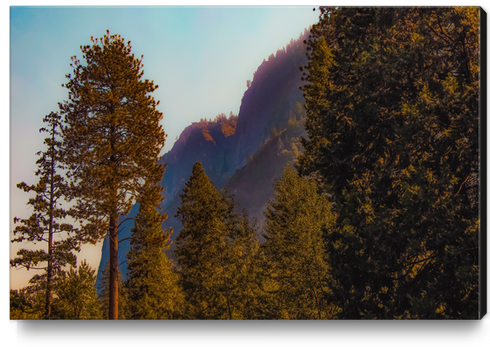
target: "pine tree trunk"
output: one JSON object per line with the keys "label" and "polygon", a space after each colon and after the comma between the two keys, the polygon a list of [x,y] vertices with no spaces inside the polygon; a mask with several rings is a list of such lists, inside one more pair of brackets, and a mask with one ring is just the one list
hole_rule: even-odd
{"label": "pine tree trunk", "polygon": [[54,159],[55,153],[54,145],[55,135],[54,127],[53,126],[52,134],[51,155],[50,180],[50,206],[49,213],[50,221],[49,219],[48,242],[48,261],[47,268],[46,291],[45,318],[45,319],[50,320],[51,318],[51,281],[52,277],[53,237],[53,225],[54,221],[53,218],[55,201],[54,200],[54,185],[55,163]]}
{"label": "pine tree trunk", "polygon": [[110,256],[109,263],[110,261],[109,282],[109,320],[118,320],[118,277],[119,273],[118,268],[118,239],[117,216],[110,216],[109,232],[110,236],[109,238],[110,242]]}
{"label": "pine tree trunk", "polygon": [[[117,207],[116,209],[117,201],[117,188],[116,183],[114,180],[116,169],[116,158],[114,154],[116,141],[115,136],[116,132],[115,125],[111,125],[110,130],[110,147],[112,153],[110,157],[110,165],[112,174],[110,186],[113,194],[112,198],[115,205],[113,207],[109,222],[110,246],[110,257],[109,286],[109,320],[118,320],[118,278],[119,274],[118,267],[118,228],[117,224],[118,220]],[[114,107],[111,108],[111,113],[114,113]]]}
{"label": "pine tree trunk", "polygon": [[45,319],[50,320],[51,318],[51,290],[52,268],[52,256],[53,234],[52,230],[53,220],[52,212],[51,211],[50,222],[49,234],[48,245],[48,253],[49,257],[47,270],[46,289],[46,294],[45,315]]}

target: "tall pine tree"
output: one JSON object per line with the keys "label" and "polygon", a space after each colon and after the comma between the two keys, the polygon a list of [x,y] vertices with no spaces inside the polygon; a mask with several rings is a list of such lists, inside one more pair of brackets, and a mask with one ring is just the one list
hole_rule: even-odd
{"label": "tall pine tree", "polygon": [[45,117],[43,121],[48,124],[46,128],[41,128],[39,132],[48,132],[49,136],[45,139],[46,151],[38,153],[39,157],[36,163],[39,167],[35,174],[40,178],[36,185],[29,185],[24,182],[17,184],[18,188],[28,192],[34,192],[35,196],[29,199],[27,204],[33,208],[33,213],[28,219],[13,218],[17,225],[13,232],[14,236],[13,243],[22,242],[42,243],[46,245],[44,249],[22,249],[18,251],[17,257],[11,260],[11,266],[29,269],[44,269],[44,274],[36,275],[30,280],[30,284],[38,291],[45,293],[45,302],[44,319],[51,319],[51,309],[53,280],[66,264],[76,266],[76,257],[72,252],[80,250],[76,231],[70,223],[61,223],[68,215],[67,211],[62,207],[66,190],[66,184],[63,175],[63,155],[60,139],[60,115],[53,112]]}
{"label": "tall pine tree", "polygon": [[254,281],[246,281],[250,278],[251,260],[257,249],[257,240],[253,228],[245,218],[234,213],[234,201],[226,195],[219,192],[206,175],[201,163],[197,162],[193,168],[192,175],[186,185],[181,196],[182,201],[176,216],[182,221],[183,227],[177,239],[177,247],[175,253],[178,258],[182,285],[189,307],[189,318],[200,319],[240,319],[246,317],[250,312],[244,312],[251,307],[243,307],[243,304],[251,300],[251,287]]}
{"label": "tall pine tree", "polygon": [[69,80],[65,85],[69,92],[69,100],[61,103],[66,125],[63,129],[65,156],[71,182],[71,193],[76,202],[75,208],[78,218],[88,221],[83,225],[84,236],[94,242],[107,235],[109,240],[110,248],[109,319],[118,319],[118,222],[120,217],[127,215],[140,193],[146,179],[153,181],[162,175],[163,169],[158,163],[166,135],[159,123],[163,116],[156,108],[158,102],[148,95],[158,87],[152,81],[142,80],[143,72],[141,59],[135,58],[131,51],[131,45],[118,35],[110,35],[108,30],[107,35],[99,39],[92,39],[93,45],[81,47],[84,63],[72,56],[73,75],[66,75]]}
{"label": "tall pine tree", "polygon": [[162,224],[167,216],[162,214],[157,210],[162,199],[161,192],[162,188],[156,183],[145,185],[145,191],[140,200],[139,212],[136,216],[130,242],[131,248],[127,255],[128,273],[126,282],[130,311],[130,319],[177,319],[181,317],[184,305],[184,298],[179,284],[178,275],[173,271],[171,262],[163,252],[169,248],[170,231],[162,230]]}
{"label": "tall pine tree", "polygon": [[270,298],[272,305],[270,309],[270,318],[283,319],[324,319],[333,318],[336,310],[327,300],[329,270],[324,247],[323,232],[332,226],[334,222],[334,217],[330,210],[330,205],[325,196],[317,194],[317,185],[313,180],[309,180],[299,177],[297,173],[287,165],[280,180],[275,183],[275,194],[273,200],[269,201],[264,213],[266,217],[266,226],[264,234],[265,241],[262,245],[265,258],[264,269],[267,273]]}

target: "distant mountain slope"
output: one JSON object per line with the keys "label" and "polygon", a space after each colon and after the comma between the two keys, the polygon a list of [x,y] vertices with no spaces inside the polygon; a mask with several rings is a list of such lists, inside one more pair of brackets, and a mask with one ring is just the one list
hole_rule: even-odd
{"label": "distant mountain slope", "polygon": [[192,168],[196,161],[200,161],[205,169],[208,175],[213,178],[213,183],[218,186],[222,186],[226,180],[230,178],[234,170],[229,164],[227,160],[232,155],[231,150],[234,144],[233,137],[236,128],[237,120],[237,116],[230,114],[229,118],[222,114],[218,116],[212,121],[202,120],[198,123],[193,123],[184,130],[174,145],[171,151],[164,155],[161,162],[167,164],[167,166],[162,184],[165,188],[164,194],[165,200],[162,207],[165,209],[169,207],[179,195],[190,175]]}
{"label": "distant mountain slope", "polygon": [[[282,169],[286,163],[291,163],[294,157],[296,139],[306,134],[300,120],[303,116],[302,105],[304,101],[299,87],[302,85],[300,67],[307,64],[305,45],[303,43],[309,33],[305,30],[298,40],[293,40],[283,49],[272,55],[259,66],[252,81],[243,96],[238,116],[220,114],[213,120],[205,120],[189,125],[182,133],[170,151],[164,155],[161,161],[167,165],[161,185],[165,188],[164,193],[163,212],[168,214],[168,219],[161,225],[166,229],[173,228],[174,232],[171,239],[175,239],[182,227],[175,214],[180,203],[180,195],[196,161],[200,161],[211,180],[219,189],[226,188],[229,193],[235,195],[235,201],[253,217],[260,219],[267,199],[271,198],[273,191],[272,182],[282,173]],[[126,273],[125,255],[129,249],[129,242],[120,243],[119,254],[122,275]],[[104,242],[98,276],[99,284],[108,256],[108,246]],[[133,221],[129,221],[124,224],[124,229],[120,234],[121,239],[129,237]],[[135,206],[129,215],[134,216],[139,206]],[[170,256],[174,248],[172,245],[168,256]]]}
{"label": "distant mountain slope", "polygon": [[306,135],[302,121],[297,121],[294,116],[290,125],[285,129],[280,132],[275,131],[266,143],[261,146],[253,155],[249,156],[248,161],[242,168],[238,169],[235,173],[226,183],[224,187],[228,194],[233,194],[238,207],[238,213],[243,209],[246,210],[249,218],[256,218],[259,226],[263,226],[263,214],[267,201],[272,198],[274,191],[273,185],[275,180],[281,176],[285,165],[289,164],[293,165],[297,155],[301,149],[300,138]]}
{"label": "distant mountain slope", "polygon": [[257,151],[259,147],[270,135],[273,128],[280,129],[285,128],[292,112],[296,109],[296,103],[303,104],[303,96],[299,88],[302,83],[299,67],[307,65],[306,50],[303,42],[309,34],[305,31],[296,42],[292,40],[286,48],[278,51],[275,56],[271,56],[260,65],[255,73],[250,88],[246,90],[242,99],[236,130],[234,138],[235,142],[234,151],[232,157],[232,165],[239,168],[246,164],[247,157]]}

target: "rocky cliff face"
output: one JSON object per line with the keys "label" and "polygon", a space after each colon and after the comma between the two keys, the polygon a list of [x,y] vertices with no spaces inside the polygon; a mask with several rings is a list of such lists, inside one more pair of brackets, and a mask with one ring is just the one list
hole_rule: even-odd
{"label": "rocky cliff face", "polygon": [[[272,198],[274,178],[279,177],[285,164],[292,162],[298,143],[299,137],[305,134],[301,121],[303,98],[299,88],[302,83],[299,67],[307,64],[306,53],[303,41],[308,36],[306,31],[298,40],[293,41],[285,48],[272,55],[259,66],[249,87],[243,95],[239,115],[219,115],[213,120],[205,120],[189,125],[182,133],[171,150],[161,159],[167,166],[161,185],[165,188],[162,209],[170,217],[162,224],[163,228],[174,230],[171,239],[175,240],[182,226],[174,216],[180,203],[180,194],[191,174],[192,168],[196,161],[201,162],[207,174],[218,189],[225,187],[230,194],[235,194],[235,201],[243,208],[250,210],[249,215],[260,219],[267,199]],[[122,275],[126,274],[125,256],[129,248],[129,242],[120,245],[119,254]],[[108,246],[104,243],[98,275],[99,284],[108,256]],[[130,236],[131,221],[128,221],[120,235],[121,239]],[[138,205],[131,212],[131,217],[137,213]],[[174,247],[170,246],[170,258]]]}
{"label": "rocky cliff face", "polygon": [[220,187],[231,177],[235,168],[231,167],[229,160],[234,143],[233,136],[235,132],[237,121],[237,116],[230,114],[229,119],[224,115],[220,115],[213,121],[202,120],[198,123],[194,123],[187,127],[180,136],[171,151],[164,155],[161,161],[167,165],[162,184],[165,188],[164,195],[165,200],[162,207],[167,208],[174,203],[176,199],[179,200],[179,195],[190,176],[192,168],[196,161],[200,161],[205,169],[207,174],[211,177],[214,184]]}
{"label": "rocky cliff face", "polygon": [[303,103],[302,93],[299,89],[301,82],[301,73],[298,67],[307,65],[306,53],[303,41],[306,37],[306,33],[296,41],[292,41],[285,49],[277,51],[275,56],[271,56],[260,65],[255,73],[251,86],[244,94],[239,112],[236,132],[234,137],[235,143],[231,164],[239,168],[245,165],[248,156],[256,152],[259,148],[270,136],[272,129],[281,129],[285,127],[297,103]]}

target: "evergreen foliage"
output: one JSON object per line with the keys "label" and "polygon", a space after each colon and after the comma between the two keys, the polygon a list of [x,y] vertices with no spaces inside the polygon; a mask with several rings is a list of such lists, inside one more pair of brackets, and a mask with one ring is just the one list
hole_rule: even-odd
{"label": "evergreen foliage", "polygon": [[480,57],[479,9],[468,7],[446,8],[323,8],[319,23],[312,28],[308,43],[309,61],[305,75],[307,83],[303,88],[307,115],[305,126],[309,137],[303,141],[304,151],[298,166],[301,175],[316,178],[322,191],[331,195],[337,222],[326,235],[326,246],[335,283],[332,298],[342,309],[340,318],[478,318],[478,256],[479,210],[478,193],[480,152],[478,144]]}
{"label": "evergreen foliage", "polygon": [[333,318],[336,309],[326,301],[326,294],[328,290],[328,278],[329,274],[328,263],[324,250],[323,231],[334,223],[334,217],[330,210],[330,204],[326,197],[317,193],[317,187],[314,181],[299,177],[297,173],[287,165],[284,169],[282,178],[274,184],[275,192],[274,199],[269,201],[265,212],[266,220],[266,226],[264,234],[265,241],[261,247],[264,253],[265,263],[262,270],[266,275],[265,290],[269,292],[270,318],[283,319],[324,319]]}
{"label": "evergreen foliage", "polygon": [[[255,319],[260,318],[257,312],[257,308],[260,304],[259,298],[258,269],[259,263],[256,259],[259,251],[259,244],[256,233],[256,225],[255,220],[249,221],[246,211],[241,214],[233,213],[227,221],[230,230],[227,239],[227,254],[222,257],[224,278],[219,290],[225,293],[228,313],[225,319]],[[231,205],[236,209],[234,201],[230,200]]]}
{"label": "evergreen foliage", "polygon": [[10,261],[11,266],[29,269],[41,269],[46,272],[34,276],[30,281],[30,285],[39,291],[45,293],[45,302],[44,319],[51,319],[52,288],[54,279],[65,265],[76,265],[76,257],[72,252],[80,250],[79,240],[76,231],[70,223],[61,223],[68,216],[68,212],[61,207],[66,191],[66,186],[63,174],[59,172],[64,170],[63,161],[63,154],[60,139],[60,116],[56,113],[52,112],[44,118],[42,122],[47,123],[47,128],[41,128],[39,132],[48,132],[49,136],[43,141],[47,148],[45,152],[38,152],[39,158],[35,163],[39,166],[36,175],[40,178],[36,185],[29,185],[22,181],[16,186],[26,192],[32,192],[36,195],[29,199],[27,204],[33,208],[33,214],[27,219],[14,218],[14,222],[18,224],[13,232],[14,236],[13,243],[22,242],[43,243],[47,249],[23,249],[19,250],[16,257]]}
{"label": "evergreen foliage", "polygon": [[163,252],[169,248],[168,242],[171,232],[163,231],[161,224],[166,219],[166,215],[162,215],[157,209],[162,198],[160,192],[162,188],[156,184],[146,184],[146,188],[140,202],[139,211],[136,217],[131,239],[131,248],[127,255],[128,271],[126,284],[128,293],[130,312],[130,319],[179,319],[184,305],[184,298],[180,288],[177,274],[173,271],[171,262]]}
{"label": "evergreen foliage", "polygon": [[84,260],[76,270],[72,267],[68,272],[61,272],[57,280],[55,292],[57,297],[55,304],[58,319],[74,319],[78,320],[85,319],[102,319],[102,314],[99,300],[96,293],[95,284],[96,279],[95,272]]}
{"label": "evergreen foliage", "polygon": [[[102,313],[99,299],[97,297],[95,287],[95,270],[90,267],[84,260],[77,269],[71,266],[69,271],[59,270],[53,278],[51,286],[52,295],[50,315],[49,319],[75,320],[90,319],[102,319]],[[46,283],[41,281],[36,285],[30,285],[19,290],[10,290],[10,319],[27,320],[33,320],[46,319],[45,312],[45,305],[46,301],[44,288]]]}
{"label": "evergreen foliage", "polygon": [[94,242],[107,235],[110,240],[110,319],[117,319],[118,235],[118,219],[127,214],[141,192],[145,180],[154,181],[162,176],[163,168],[158,162],[166,136],[159,122],[163,116],[156,108],[158,102],[148,95],[158,87],[151,81],[142,79],[143,73],[141,59],[135,58],[131,51],[131,45],[118,35],[110,35],[108,30],[107,35],[99,40],[92,38],[92,46],[81,46],[85,63],[72,56],[73,75],[67,74],[68,83],[64,86],[69,90],[69,100],[64,102],[60,106],[64,116],[63,139],[65,150],[65,161],[68,167],[71,181],[71,196],[76,202],[75,209],[77,218],[88,221],[82,227],[82,234],[86,239]]}
{"label": "evergreen foliage", "polygon": [[45,304],[46,298],[42,291],[32,291],[30,286],[17,290],[10,290],[10,320],[36,320],[45,318]]}
{"label": "evergreen foliage", "polygon": [[198,319],[240,319],[247,318],[249,306],[247,306],[253,290],[254,282],[249,280],[252,267],[251,263],[258,246],[253,227],[249,224],[247,219],[233,213],[234,203],[230,197],[219,193],[206,175],[201,163],[197,162],[193,168],[192,175],[186,185],[181,196],[181,203],[176,215],[182,222],[183,228],[177,238],[177,248],[175,252],[177,256],[182,285],[188,305],[188,317]]}

